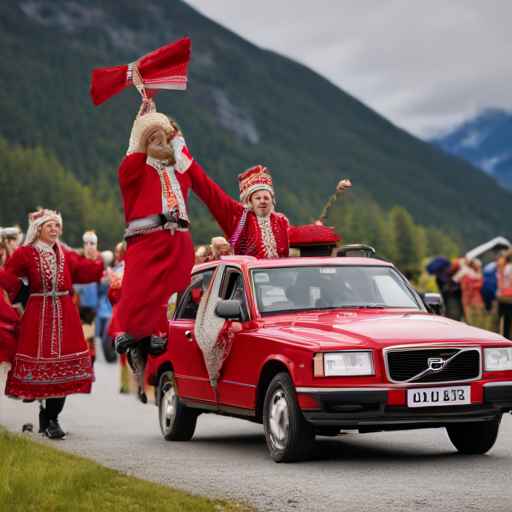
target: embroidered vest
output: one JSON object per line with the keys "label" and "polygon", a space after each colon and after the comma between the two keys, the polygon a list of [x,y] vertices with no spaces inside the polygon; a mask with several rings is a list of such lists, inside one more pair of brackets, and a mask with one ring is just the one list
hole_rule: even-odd
{"label": "embroidered vest", "polygon": [[240,219],[230,241],[236,255],[246,255],[253,256],[259,259],[278,257],[282,257],[287,255],[288,249],[285,245],[287,238],[286,234],[282,233],[282,227],[276,214],[272,212],[267,222],[263,221],[264,226],[261,226],[256,215],[251,210],[245,210]]}
{"label": "embroidered vest", "polygon": [[178,229],[187,230],[190,224],[185,203],[179,182],[176,176],[174,166],[167,166],[162,162],[152,158],[148,158],[146,163],[157,170],[160,179],[162,191],[162,201],[163,213],[171,224],[176,224]]}

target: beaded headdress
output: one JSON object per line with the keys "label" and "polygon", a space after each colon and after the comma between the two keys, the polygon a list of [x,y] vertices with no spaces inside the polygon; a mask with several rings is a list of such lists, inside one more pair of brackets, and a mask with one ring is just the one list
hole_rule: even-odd
{"label": "beaded headdress", "polygon": [[38,240],[40,232],[39,228],[45,223],[52,220],[58,223],[62,229],[62,218],[60,213],[51,210],[43,209],[42,210],[29,214],[29,226],[27,232],[26,238],[24,244],[26,245],[30,245],[34,243]]}
{"label": "beaded headdress", "polygon": [[275,202],[274,190],[273,188],[272,179],[265,166],[259,165],[258,166],[248,169],[239,175],[240,202],[244,205],[249,204],[251,195],[258,190],[266,190],[270,192]]}

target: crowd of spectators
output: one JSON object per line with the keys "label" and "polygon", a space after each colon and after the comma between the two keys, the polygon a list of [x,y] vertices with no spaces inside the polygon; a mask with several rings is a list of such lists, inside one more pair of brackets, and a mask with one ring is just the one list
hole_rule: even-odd
{"label": "crowd of spectators", "polygon": [[495,260],[484,266],[477,257],[469,260],[465,257],[453,259],[451,262],[442,258],[436,258],[427,266],[427,270],[436,276],[437,285],[444,300],[447,317],[460,321],[464,321],[470,325],[502,334],[512,340],[511,329],[512,315],[512,249],[502,250]]}

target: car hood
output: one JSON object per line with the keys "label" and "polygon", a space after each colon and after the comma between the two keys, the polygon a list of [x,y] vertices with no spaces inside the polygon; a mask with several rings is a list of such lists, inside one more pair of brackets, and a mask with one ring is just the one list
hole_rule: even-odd
{"label": "car hood", "polygon": [[462,342],[484,344],[497,342],[509,344],[508,340],[494,333],[469,326],[443,317],[420,312],[400,311],[358,310],[360,311],[311,312],[292,315],[281,315],[277,318],[268,318],[267,325],[309,341],[315,341],[323,348],[333,348],[333,346],[348,345],[376,348],[399,344],[431,343],[442,342]]}

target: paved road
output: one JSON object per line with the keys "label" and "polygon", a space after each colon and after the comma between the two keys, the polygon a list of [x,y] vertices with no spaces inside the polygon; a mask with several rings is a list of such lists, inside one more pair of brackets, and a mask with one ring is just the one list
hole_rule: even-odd
{"label": "paved road", "polygon": [[[70,396],[60,419],[61,424],[68,433],[67,441],[51,442],[62,449],[91,458],[105,465],[129,474],[194,493],[213,497],[245,499],[262,511],[440,511],[512,511],[512,417],[508,414],[504,418],[499,438],[494,448],[485,456],[463,456],[455,451],[443,429],[344,436],[336,438],[318,438],[312,453],[306,462],[292,464],[276,464],[269,456],[261,426],[240,420],[207,415],[200,416],[195,436],[190,442],[174,443],[164,441],[159,430],[156,406],[139,404],[134,395],[118,395],[118,367],[99,362],[96,366],[97,378],[92,395]],[[21,403],[1,397],[0,402],[0,422],[16,432],[27,421],[37,422],[37,405]]]}

